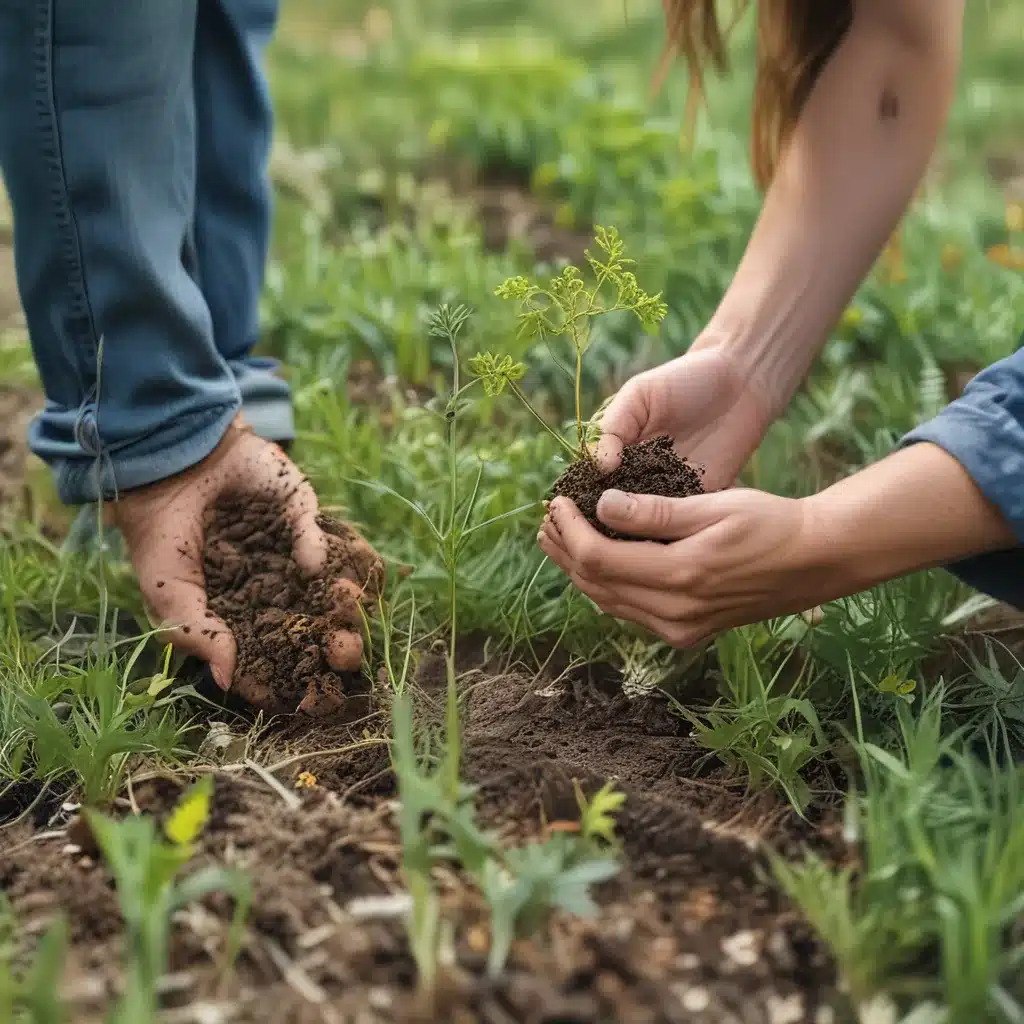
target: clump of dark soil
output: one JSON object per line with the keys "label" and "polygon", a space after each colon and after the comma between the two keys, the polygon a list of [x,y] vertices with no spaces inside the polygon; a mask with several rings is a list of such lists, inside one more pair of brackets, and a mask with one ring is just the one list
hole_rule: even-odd
{"label": "clump of dark soil", "polygon": [[588,457],[574,462],[555,483],[552,490],[552,497],[563,496],[571,498],[586,519],[602,534],[613,539],[642,539],[612,530],[599,520],[597,513],[598,502],[605,491],[614,489],[629,493],[681,498],[705,493],[702,481],[703,469],[692,465],[676,453],[671,437],[665,435],[629,445],[623,449],[620,466],[610,474],[603,476],[595,460]]}
{"label": "clump of dark soil", "polygon": [[280,497],[246,497],[226,496],[210,510],[204,553],[204,569],[210,609],[229,625],[238,644],[238,662],[231,690],[259,709],[274,714],[302,711],[323,715],[339,713],[353,694],[365,695],[368,686],[359,673],[363,619],[360,606],[370,606],[376,598],[383,574],[382,562],[365,540],[348,525],[321,515],[318,522],[328,541],[328,554],[320,575],[311,579],[293,559],[294,529],[283,514]]}

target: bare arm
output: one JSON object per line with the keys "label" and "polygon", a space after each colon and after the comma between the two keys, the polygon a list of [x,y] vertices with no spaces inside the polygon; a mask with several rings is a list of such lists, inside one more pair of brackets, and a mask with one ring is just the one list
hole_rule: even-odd
{"label": "bare arm", "polygon": [[[1015,548],[1019,542],[1010,523],[997,506],[988,499],[956,457],[930,442],[907,447],[802,502],[806,509],[802,554],[810,570],[829,582],[821,599],[851,594],[902,575],[955,562],[984,553]],[[936,495],[941,508],[922,515],[922,498]]]}
{"label": "bare arm", "polygon": [[731,354],[762,396],[768,421],[782,412],[816,357],[837,320],[901,218],[927,168],[952,101],[959,62],[964,0],[859,0],[851,28],[817,82],[780,163],[744,257],[722,303],[694,348],[720,347]]}

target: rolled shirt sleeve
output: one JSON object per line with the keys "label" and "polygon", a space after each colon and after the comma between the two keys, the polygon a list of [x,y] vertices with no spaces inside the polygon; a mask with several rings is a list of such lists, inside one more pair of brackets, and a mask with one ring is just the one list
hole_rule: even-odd
{"label": "rolled shirt sleeve", "polygon": [[[930,442],[942,448],[959,461],[988,500],[1000,510],[1021,544],[1024,545],[1024,350],[1015,353],[985,369],[972,380],[960,398],[951,403],[938,416],[913,430],[902,439],[900,447],[922,442]],[[971,586],[1003,602],[1024,610],[1024,546],[985,554],[951,564],[948,569]]]}

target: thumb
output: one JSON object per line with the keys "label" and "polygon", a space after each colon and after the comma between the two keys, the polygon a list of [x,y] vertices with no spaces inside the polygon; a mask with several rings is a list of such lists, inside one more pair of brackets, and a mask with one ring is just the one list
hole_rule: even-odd
{"label": "thumb", "polygon": [[[229,689],[234,675],[237,657],[236,641],[226,622],[209,610],[203,574],[198,561],[175,550],[173,562],[164,555],[136,568],[140,586],[148,615],[154,627],[167,629],[166,638],[177,649],[207,662],[217,685],[224,690]],[[152,556],[160,556],[160,552],[153,551]]]}
{"label": "thumb", "polygon": [[601,472],[606,475],[618,468],[621,460],[622,449],[627,445],[642,439],[650,417],[650,411],[647,390],[641,375],[628,381],[616,395],[600,418],[601,436],[596,448],[595,457]]}
{"label": "thumb", "polygon": [[656,495],[632,494],[617,490],[606,490],[598,502],[597,514],[602,523],[618,532],[639,537],[668,540],[680,540],[702,530],[713,521],[706,498],[714,498],[714,495],[674,498]]}

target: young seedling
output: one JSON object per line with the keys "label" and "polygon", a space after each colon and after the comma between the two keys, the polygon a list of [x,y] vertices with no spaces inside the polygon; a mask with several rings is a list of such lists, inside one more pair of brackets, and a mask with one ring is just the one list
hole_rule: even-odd
{"label": "young seedling", "polygon": [[113,1017],[114,1024],[129,1024],[156,1019],[158,1007],[158,982],[167,969],[171,917],[174,912],[216,891],[228,892],[234,899],[235,909],[226,944],[223,970],[231,966],[240,946],[245,919],[251,900],[250,882],[245,874],[220,867],[209,867],[178,881],[178,875],[196,853],[196,842],[208,818],[213,785],[212,776],[206,777],[186,792],[166,822],[162,839],[152,818],[131,816],[119,821],[94,811],[85,810],[86,820],[115,881],[127,933],[125,945],[128,959],[125,990]]}
{"label": "young seedling", "polygon": [[597,436],[597,423],[585,419],[582,404],[583,360],[593,340],[594,319],[618,312],[631,312],[645,330],[653,331],[668,312],[660,294],[650,295],[639,284],[617,230],[596,228],[597,255],[588,250],[586,256],[594,278],[588,283],[578,268],[569,265],[543,288],[521,276],[507,279],[497,290],[498,296],[519,303],[519,334],[526,340],[547,342],[560,337],[568,339],[575,368],[562,367],[573,382],[576,432],[574,445],[548,424],[521,388],[527,367],[508,356],[481,352],[469,363],[489,396],[498,396],[507,389],[517,396],[531,415],[569,456],[569,466],[552,487],[551,496],[568,496],[594,528],[611,537],[621,537],[602,523],[597,514],[598,501],[607,488],[679,498],[702,492],[701,471],[688,464],[675,450],[670,436],[647,438],[624,448],[619,467],[607,476],[601,472],[588,446]]}
{"label": "young seedling", "polygon": [[616,875],[619,867],[615,854],[614,817],[626,798],[608,783],[588,801],[577,786],[581,820],[574,830],[552,830],[546,840],[519,848],[504,848],[495,835],[477,826],[473,802],[475,788],[453,779],[452,764],[457,757],[449,733],[445,747],[433,765],[416,753],[409,696],[403,693],[393,704],[393,756],[399,789],[399,824],[403,850],[403,866],[412,901],[408,924],[410,943],[417,966],[425,1008],[430,1009],[440,963],[451,954],[451,941],[440,915],[440,900],[432,879],[433,868],[444,862],[457,864],[476,881],[490,907],[492,936],[487,969],[492,977],[502,972],[515,937],[539,930],[556,907],[585,916],[594,911],[590,888]]}
{"label": "young seedling", "polygon": [[633,313],[645,330],[653,331],[665,317],[668,308],[659,295],[650,295],[641,288],[634,273],[628,269],[635,261],[626,257],[624,244],[616,230],[597,227],[595,240],[601,254],[585,253],[595,279],[588,287],[577,267],[569,265],[544,288],[521,276],[508,279],[495,291],[499,297],[520,303],[519,336],[532,341],[545,341],[562,336],[568,339],[574,361],[573,379],[575,404],[576,446],[571,445],[547,424],[519,386],[528,368],[507,355],[500,356],[487,352],[478,354],[470,362],[470,369],[481,379],[487,395],[496,396],[508,388],[547,432],[576,460],[587,457],[588,431],[582,408],[582,376],[584,356],[591,343],[593,322],[597,317],[624,311]]}

